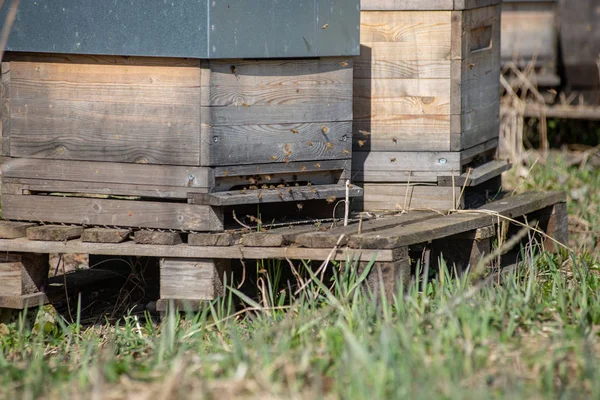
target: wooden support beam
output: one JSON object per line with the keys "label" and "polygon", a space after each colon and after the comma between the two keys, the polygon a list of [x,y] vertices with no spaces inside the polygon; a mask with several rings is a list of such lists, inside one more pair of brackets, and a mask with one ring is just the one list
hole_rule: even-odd
{"label": "wooden support beam", "polygon": [[130,234],[132,233],[132,230],[128,229],[95,228],[90,228],[84,230],[80,239],[84,242],[99,243],[120,243],[128,239]]}
{"label": "wooden support beam", "polygon": [[42,241],[68,241],[80,237],[83,231],[83,227],[77,226],[44,225],[36,226],[27,229],[27,237],[29,240]]}
{"label": "wooden support beam", "polygon": [[26,230],[37,225],[33,223],[20,222],[6,221],[0,221],[0,239],[11,239],[23,237],[27,236]]}
{"label": "wooden support beam", "polygon": [[177,245],[183,243],[182,234],[178,232],[165,232],[153,231],[141,230],[135,232],[134,238],[134,242],[138,244],[155,245]]}

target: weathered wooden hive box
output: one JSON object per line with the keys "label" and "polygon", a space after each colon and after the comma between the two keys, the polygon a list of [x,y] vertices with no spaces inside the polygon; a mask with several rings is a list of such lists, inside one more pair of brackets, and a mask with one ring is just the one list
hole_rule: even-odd
{"label": "weathered wooden hive box", "polygon": [[4,157],[2,209],[4,218],[62,223],[203,231],[223,230],[223,207],[232,205],[291,202],[334,197],[345,191],[344,181],[350,178],[352,139],[353,56],[359,53],[359,0],[216,1],[202,0],[170,3],[154,0],[144,2],[143,12],[132,2],[75,2],[60,0],[44,6],[42,2],[22,2],[2,65],[2,153]]}
{"label": "weathered wooden hive box", "polygon": [[[364,184],[364,207],[370,209],[436,208],[452,209],[458,201],[456,186],[462,186],[465,177],[459,179],[469,166],[477,166],[490,159],[498,143],[499,129],[500,23],[500,0],[429,0],[413,1],[391,0],[361,0],[361,54],[354,62],[354,134],[353,173],[355,180]],[[480,182],[499,174],[497,164],[492,164],[479,174],[479,180],[468,179],[468,183]],[[456,175],[453,188],[451,176]]]}

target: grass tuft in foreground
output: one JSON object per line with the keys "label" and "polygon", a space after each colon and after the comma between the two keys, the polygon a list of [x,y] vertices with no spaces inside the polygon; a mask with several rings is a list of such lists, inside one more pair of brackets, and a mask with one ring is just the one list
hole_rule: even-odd
{"label": "grass tuft in foreground", "polygon": [[[256,397],[287,398],[432,398],[533,397],[600,397],[599,331],[600,313],[600,266],[589,257],[570,255],[556,256],[522,251],[523,264],[479,283],[452,277],[442,261],[437,277],[429,281],[422,292],[422,282],[414,283],[391,304],[360,290],[365,276],[336,270],[334,281],[322,281],[313,274],[292,303],[278,299],[279,292],[256,301],[232,288],[224,298],[214,302],[201,313],[183,318],[171,313],[159,324],[129,316],[116,325],[84,327],[64,324],[60,318],[41,312],[31,329],[23,319],[11,325],[0,325],[0,396],[7,398],[91,398],[116,399],[134,397],[155,399]],[[251,310],[233,313],[234,305],[240,301]],[[271,280],[267,271],[265,278],[268,287]]]}

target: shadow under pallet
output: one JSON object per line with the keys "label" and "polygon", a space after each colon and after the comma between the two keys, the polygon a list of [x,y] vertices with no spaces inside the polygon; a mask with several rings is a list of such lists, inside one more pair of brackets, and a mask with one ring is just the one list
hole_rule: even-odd
{"label": "shadow under pallet", "polygon": [[[492,251],[493,240],[501,230],[505,240],[517,233],[518,227],[512,220],[527,223],[537,222],[538,231],[546,232],[539,239],[546,250],[555,251],[568,241],[566,195],[561,192],[527,193],[501,199],[474,210],[467,210],[447,215],[431,211],[418,211],[370,219],[343,226],[289,225],[262,232],[227,231],[216,233],[193,233],[183,234],[179,232],[101,228],[94,227],[42,225],[8,221],[0,221],[0,249],[4,254],[0,264],[0,308],[21,309],[45,303],[47,299],[44,289],[48,274],[48,255],[52,253],[81,253],[97,255],[152,257],[160,258],[160,299],[156,308],[163,312],[170,303],[197,309],[206,301],[219,297],[223,292],[224,276],[231,273],[230,261],[243,259],[332,260],[352,263],[360,268],[371,262],[375,264],[368,279],[369,285],[373,290],[379,290],[381,279],[386,296],[392,297],[401,284],[407,285],[411,276],[411,262],[408,251],[427,245],[433,261],[440,255],[460,273],[477,264],[482,257]],[[497,229],[501,223],[505,227],[507,222],[509,229]]]}

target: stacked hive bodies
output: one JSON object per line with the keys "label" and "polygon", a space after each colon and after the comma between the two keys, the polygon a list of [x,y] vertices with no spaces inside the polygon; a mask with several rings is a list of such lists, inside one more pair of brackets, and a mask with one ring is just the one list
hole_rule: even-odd
{"label": "stacked hive bodies", "polygon": [[158,0],[148,1],[142,14],[132,2],[82,4],[60,0],[56,7],[41,7],[29,2],[21,7],[2,67],[2,152],[4,156],[2,211],[7,219],[79,224],[204,231],[223,230],[223,207],[247,204],[294,202],[344,195],[351,168],[353,56],[359,52],[359,21],[358,0],[309,0],[300,5],[295,1],[266,1],[252,7],[244,1],[215,2],[201,1],[167,5]]}
{"label": "stacked hive bodies", "polygon": [[[452,182],[455,175],[454,185],[460,186],[458,177],[466,171],[468,166],[477,166],[489,160],[497,147],[499,131],[500,10],[499,0],[434,0],[412,1],[388,0],[363,0],[361,15],[361,54],[354,63],[354,135],[353,174],[356,181],[364,184],[364,208],[371,209],[436,208],[452,209],[461,201]],[[497,176],[499,172],[485,175],[489,177]]]}

